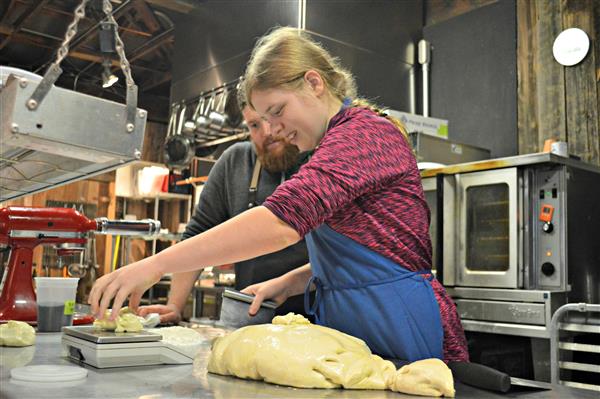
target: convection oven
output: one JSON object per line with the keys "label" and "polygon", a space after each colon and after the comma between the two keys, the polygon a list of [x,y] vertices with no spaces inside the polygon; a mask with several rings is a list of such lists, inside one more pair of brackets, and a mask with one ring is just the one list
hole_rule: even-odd
{"label": "convection oven", "polygon": [[455,301],[466,330],[489,332],[547,338],[551,315],[556,308],[567,302],[600,303],[600,243],[595,232],[600,222],[600,169],[575,160],[547,153],[543,153],[454,165],[443,168],[422,171],[423,188],[432,213],[431,233],[433,248],[433,265],[438,279],[444,284]]}

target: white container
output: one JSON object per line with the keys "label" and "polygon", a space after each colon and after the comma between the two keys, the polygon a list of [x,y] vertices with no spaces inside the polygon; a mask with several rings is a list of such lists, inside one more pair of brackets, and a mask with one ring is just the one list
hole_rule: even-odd
{"label": "white container", "polygon": [[551,153],[560,156],[564,157],[568,157],[568,143],[563,141],[558,141],[551,144]]}
{"label": "white container", "polygon": [[35,277],[36,284],[38,323],[38,331],[43,332],[60,332],[63,326],[70,326],[72,323],[72,316],[74,311],[76,294],[79,278],[41,277]]}
{"label": "white container", "polygon": [[137,180],[137,191],[139,196],[150,196],[155,195],[161,192],[162,184],[164,177],[169,175],[169,169],[165,167],[153,166],[148,166],[138,171]]}

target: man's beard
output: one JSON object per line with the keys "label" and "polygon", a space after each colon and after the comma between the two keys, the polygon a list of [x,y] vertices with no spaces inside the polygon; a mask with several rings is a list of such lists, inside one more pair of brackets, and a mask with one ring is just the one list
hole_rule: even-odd
{"label": "man's beard", "polygon": [[[272,138],[265,141],[262,148],[257,147],[257,155],[264,168],[268,171],[272,173],[284,172],[290,169],[297,164],[298,160],[299,151],[298,147],[289,143],[282,138]],[[269,144],[279,141],[282,142],[284,147],[282,151],[278,151],[275,155],[272,151],[266,150]]]}

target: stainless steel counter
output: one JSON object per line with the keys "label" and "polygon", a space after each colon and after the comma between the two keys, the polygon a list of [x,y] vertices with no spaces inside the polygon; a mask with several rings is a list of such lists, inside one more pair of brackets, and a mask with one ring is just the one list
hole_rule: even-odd
{"label": "stainless steel counter", "polygon": [[[54,398],[138,398],[143,399],[186,398],[338,398],[402,398],[417,397],[386,391],[361,391],[334,389],[298,389],[207,374],[205,366],[209,350],[201,351],[196,360],[196,369],[200,371],[194,375],[193,365],[132,367],[108,369],[96,369],[88,366],[88,375],[86,379],[74,385],[69,386],[63,383],[56,385],[18,385],[10,380],[10,370],[15,367],[30,365],[74,365],[63,356],[60,341],[61,333],[37,333],[35,346],[20,348],[0,347],[0,399]],[[519,398],[528,399],[551,398],[598,398],[597,393],[569,388],[560,386],[551,391],[529,391],[513,392],[503,395],[470,387],[456,382],[456,398]]]}
{"label": "stainless steel counter", "polygon": [[519,155],[515,156],[485,160],[457,164],[436,168],[426,169],[421,172],[421,177],[427,177],[434,176],[441,173],[446,174],[454,174],[493,169],[497,169],[527,165],[547,163],[563,164],[598,173],[600,170],[597,166],[572,158],[559,156],[552,153],[533,153],[531,154]]}

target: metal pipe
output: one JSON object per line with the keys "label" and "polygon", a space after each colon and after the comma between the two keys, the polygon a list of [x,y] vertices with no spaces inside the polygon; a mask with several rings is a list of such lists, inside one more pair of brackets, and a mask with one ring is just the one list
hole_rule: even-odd
{"label": "metal pipe", "polygon": [[409,112],[412,114],[416,114],[416,73],[414,64],[410,67],[409,74]]}
{"label": "metal pipe", "polygon": [[96,233],[103,234],[126,235],[155,235],[159,233],[161,225],[160,221],[151,219],[137,220],[134,221],[130,220],[112,220],[102,217],[95,219],[97,223],[97,229]]}
{"label": "metal pipe", "polygon": [[[157,220],[158,219],[159,211],[159,202],[158,197],[155,197],[154,202],[154,216]],[[156,240],[152,240],[152,255],[156,254],[157,242]],[[150,297],[149,300],[151,305],[153,291],[151,289],[150,293]],[[159,222],[158,230],[160,230],[160,224]]]}
{"label": "metal pipe", "polygon": [[418,61],[422,68],[422,74],[423,108],[422,113],[424,117],[429,117],[429,68],[431,47],[430,43],[423,39],[418,42]]}
{"label": "metal pipe", "polygon": [[298,3],[298,28],[301,30],[305,30],[306,12],[306,0],[299,0]]}
{"label": "metal pipe", "polygon": [[62,42],[63,38],[59,37],[49,34],[26,28],[21,28],[20,31],[22,32],[41,37],[55,41]]}

